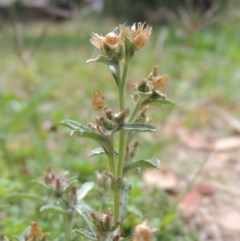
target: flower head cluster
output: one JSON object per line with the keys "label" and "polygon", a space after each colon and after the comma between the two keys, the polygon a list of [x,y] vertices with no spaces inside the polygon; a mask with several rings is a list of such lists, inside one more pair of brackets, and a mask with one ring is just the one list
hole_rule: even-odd
{"label": "flower head cluster", "polygon": [[159,75],[158,72],[158,68],[159,67],[155,66],[152,72],[144,79],[139,82],[136,87],[137,91],[137,93],[136,97],[139,98],[139,96],[142,100],[142,102],[143,106],[152,102],[153,102],[158,99],[165,99],[166,97],[164,94],[160,92],[160,88],[161,89],[167,86],[168,78],[167,74]]}
{"label": "flower head cluster", "polygon": [[74,179],[69,179],[67,178],[68,172],[64,171],[56,174],[51,172],[50,168],[44,175],[43,179],[44,183],[44,187],[45,187],[49,190],[51,190],[54,197],[58,199],[60,198],[64,198],[68,204],[68,207],[72,207],[73,209],[77,203],[77,187],[75,186],[76,180]]}
{"label": "flower head cluster", "polygon": [[120,225],[120,222],[118,221],[114,222],[113,219],[113,215],[111,210],[108,210],[106,213],[100,214],[94,212],[90,214],[93,220],[93,223],[96,229],[97,233],[97,240],[110,240],[109,237],[111,237],[111,240],[115,241],[119,241],[120,240],[120,236],[119,235],[115,235],[114,232]]}
{"label": "flower head cluster", "polygon": [[48,236],[49,236],[49,233],[44,233],[37,223],[36,222],[32,222],[31,225],[30,230],[25,233],[24,236],[24,240],[27,241],[46,241]]}
{"label": "flower head cluster", "polygon": [[96,118],[96,124],[90,123],[89,122],[89,127],[96,132],[97,132],[104,135],[110,133],[108,132],[112,133],[112,131],[117,131],[122,123],[123,123],[125,118],[127,117],[129,113],[129,109],[123,109],[125,110],[119,112],[115,112],[111,109],[107,107],[107,104],[105,98],[99,91],[95,91],[93,94],[92,102],[92,106],[94,110],[98,111],[98,115],[99,114]]}
{"label": "flower head cluster", "polygon": [[59,192],[64,192],[68,186],[68,181],[66,177],[67,173],[68,172],[64,172],[59,174],[54,174],[49,170],[45,173],[44,178],[44,183],[49,186],[52,190]]}
{"label": "flower head cluster", "polygon": [[92,34],[92,38],[90,40],[91,43],[97,48],[105,55],[109,57],[114,59],[118,59],[122,57],[123,49],[123,43],[121,34],[116,34],[115,32],[111,32],[105,35],[106,36],[99,35],[95,33]]}
{"label": "flower head cluster", "polygon": [[94,91],[93,93],[92,102],[92,106],[94,110],[99,110],[103,109],[106,105],[106,101],[104,95],[103,97],[99,91]]}
{"label": "flower head cluster", "polygon": [[140,22],[138,23],[134,23],[131,27],[127,26],[122,26],[120,30],[123,36],[124,35],[133,45],[135,50],[137,51],[144,47],[146,45],[150,38],[152,33],[152,27],[149,26],[144,23],[140,23]]}
{"label": "flower head cluster", "polygon": [[[120,60],[127,56],[132,56],[134,52],[139,50],[145,46],[149,40],[151,36],[152,32],[152,28],[144,23],[134,23],[131,27],[124,25],[119,26],[115,31],[110,32],[104,36],[94,33],[93,33],[91,37],[90,42],[103,53],[103,55],[114,60]],[[128,52],[132,52],[131,54]]]}

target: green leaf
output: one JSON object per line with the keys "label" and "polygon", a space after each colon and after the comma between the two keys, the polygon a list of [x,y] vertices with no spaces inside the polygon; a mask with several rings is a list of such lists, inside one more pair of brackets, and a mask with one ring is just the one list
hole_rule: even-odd
{"label": "green leaf", "polygon": [[36,183],[40,185],[46,189],[48,190],[52,190],[52,187],[41,181],[36,181]]}
{"label": "green leaf", "polygon": [[108,57],[104,55],[100,55],[96,57],[97,58],[87,60],[87,63],[103,63],[109,65],[115,65],[116,63],[116,61],[111,58]]}
{"label": "green leaf", "polygon": [[144,216],[142,212],[134,206],[132,206],[128,205],[127,210],[132,213],[136,215],[137,216],[142,219],[143,217],[144,219]]}
{"label": "green leaf", "polygon": [[87,238],[91,240],[97,240],[96,237],[96,235],[88,230],[81,228],[80,229],[76,229],[72,231],[75,232],[76,232],[81,234]]}
{"label": "green leaf", "polygon": [[70,133],[72,134],[70,135],[76,134],[82,137],[90,138],[96,140],[96,141],[100,141],[102,136],[95,132],[91,129],[75,121],[71,120],[64,120],[59,123],[62,124],[72,129],[74,131]]}
{"label": "green leaf", "polygon": [[108,68],[112,75],[117,85],[118,87],[119,85],[119,70],[120,72],[119,68],[119,64],[118,61],[114,62],[113,60],[111,64],[108,64]]}
{"label": "green leaf", "polygon": [[104,149],[101,147],[97,147],[99,148],[96,148],[92,150],[91,151],[88,156],[89,157],[90,157],[103,154],[104,153],[105,153]]}
{"label": "green leaf", "polygon": [[71,135],[76,134],[80,136],[81,137],[89,138],[94,140],[103,148],[107,155],[108,154],[112,151],[113,148],[111,138],[107,135],[101,135],[89,128],[75,121],[71,120],[64,120],[59,123],[62,124],[63,124],[72,129]]}
{"label": "green leaf", "polygon": [[77,212],[84,220],[91,231],[91,233],[96,234],[96,230],[95,227],[92,222],[91,223],[92,218],[88,212],[79,205],[74,209],[77,211]]}
{"label": "green leaf", "polygon": [[7,198],[12,199],[22,199],[37,200],[42,200],[42,197],[40,196],[28,194],[18,193],[12,193],[8,195],[7,194]]}
{"label": "green leaf", "polygon": [[133,43],[127,38],[125,38],[125,43],[124,41],[125,45],[125,59],[129,61],[133,56],[135,52],[135,48]]}
{"label": "green leaf", "polygon": [[83,184],[77,191],[77,199],[79,203],[88,193],[94,186],[94,183],[92,182],[87,182]]}
{"label": "green leaf", "polygon": [[161,226],[165,226],[166,227],[172,223],[176,218],[177,217],[177,213],[175,212],[171,212],[167,214],[161,221]]}
{"label": "green leaf", "polygon": [[160,167],[160,163],[161,163],[159,159],[155,158],[151,158],[153,159],[144,159],[131,162],[127,163],[124,168],[124,172],[125,172],[132,169],[139,168],[144,168],[142,167],[151,168],[158,168]]}
{"label": "green leaf", "polygon": [[40,208],[40,212],[48,212],[54,214],[62,214],[60,215],[64,214],[64,216],[67,212],[67,211],[58,206],[52,205],[45,205]]}
{"label": "green leaf", "polygon": [[133,131],[148,132],[155,132],[157,128],[152,125],[141,123],[131,123],[129,124],[124,124],[119,128],[122,130],[129,131]]}
{"label": "green leaf", "polygon": [[11,240],[8,241],[11,241],[13,240],[22,241],[22,238],[14,235],[15,236],[11,236]]}
{"label": "green leaf", "polygon": [[173,101],[169,99],[155,99],[151,101],[151,105],[152,104],[159,106],[166,105],[176,106],[176,103]]}

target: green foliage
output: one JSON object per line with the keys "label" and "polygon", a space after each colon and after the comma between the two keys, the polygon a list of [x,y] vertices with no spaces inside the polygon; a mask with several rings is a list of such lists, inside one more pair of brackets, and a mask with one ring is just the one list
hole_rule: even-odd
{"label": "green foliage", "polygon": [[[107,90],[115,85],[106,80],[110,77],[104,73],[106,69],[101,66],[86,65],[85,61],[92,53],[88,42],[89,30],[110,29],[115,23],[107,21],[97,26],[87,20],[83,24],[77,23],[67,23],[59,25],[49,25],[46,37],[37,53],[27,66],[23,65],[18,59],[11,44],[14,36],[9,27],[2,27],[3,33],[0,37],[1,67],[0,80],[1,84],[0,99],[1,124],[0,129],[0,168],[1,172],[0,187],[0,210],[1,214],[0,225],[0,230],[10,236],[22,233],[32,220],[45,219],[41,224],[45,231],[55,230],[56,234],[52,234],[52,241],[61,231],[58,224],[44,213],[39,213],[39,209],[43,202],[33,202],[33,198],[43,195],[44,191],[31,181],[38,179],[50,164],[53,170],[68,169],[71,173],[78,174],[79,185],[93,178],[94,169],[104,169],[106,164],[99,154],[97,162],[93,156],[90,161],[86,156],[94,146],[86,141],[64,137],[56,123],[65,118],[79,119],[79,114],[83,123],[93,116],[89,113],[90,101],[86,100],[92,90],[92,80],[96,80],[96,70],[100,80],[94,83],[96,89],[104,88],[107,95],[112,98],[113,92]],[[169,73],[170,79],[168,90],[170,96],[186,109],[206,103],[212,103],[222,105],[233,110],[238,108],[239,96],[238,90],[239,80],[238,76],[240,60],[238,52],[239,46],[239,22],[234,19],[230,13],[225,20],[214,26],[189,34],[185,32],[180,37],[181,28],[167,27],[168,35],[163,49],[158,43],[158,31],[155,32],[154,40],[140,56],[134,61],[132,74],[129,79],[134,80],[146,74],[156,62],[160,62],[161,69]],[[183,230],[183,223],[172,210],[167,208],[170,203],[168,199],[164,205],[155,207],[160,211],[164,210],[153,219],[152,226],[159,230],[155,234],[162,240],[191,240]],[[131,194],[137,201],[128,208],[130,215],[124,228],[126,234],[130,232],[133,226],[142,220],[141,213],[148,217],[154,217],[153,207],[143,205],[142,194],[145,190],[138,187],[139,183],[135,180],[136,187]],[[151,154],[158,155],[166,143],[171,143],[171,140],[160,141],[155,136],[147,149],[140,148],[137,158]],[[24,39],[27,47],[31,47],[33,43],[37,38],[42,25],[26,26],[24,33]],[[165,122],[168,111],[163,107],[161,117],[158,109],[153,109],[152,114],[158,120]],[[188,114],[185,118],[185,125],[199,125],[199,119]],[[146,203],[156,204],[165,199],[160,195]],[[96,206],[95,202],[99,197],[90,193],[90,198],[86,200]],[[76,101],[72,101],[69,97],[70,92]],[[159,223],[160,219],[164,223],[163,228]],[[80,28],[82,34],[76,34]],[[102,153],[99,149],[93,153]],[[83,157],[75,156],[79,154],[83,153]],[[79,89],[79,80],[82,84]],[[161,130],[160,124],[157,128]]]}
{"label": "green foliage", "polygon": [[160,160],[156,158],[151,158],[153,159],[146,160],[142,159],[144,160],[138,160],[127,163],[126,164],[124,168],[124,170],[125,172],[131,169],[142,168],[144,167],[149,168],[159,168],[160,166]]}

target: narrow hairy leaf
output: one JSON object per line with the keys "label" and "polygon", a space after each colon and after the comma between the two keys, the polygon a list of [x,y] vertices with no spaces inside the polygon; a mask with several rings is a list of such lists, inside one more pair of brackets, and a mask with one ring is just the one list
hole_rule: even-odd
{"label": "narrow hairy leaf", "polygon": [[80,206],[79,205],[75,208],[77,212],[81,217],[82,217],[87,225],[91,231],[91,232],[95,234],[96,232],[95,227],[92,222],[91,223],[92,218],[88,212]]}
{"label": "narrow hairy leaf", "polygon": [[87,63],[103,63],[109,65],[113,65],[117,62],[113,60],[113,59],[103,55],[100,55],[95,58],[87,60]]}
{"label": "narrow hairy leaf", "polygon": [[67,119],[63,120],[59,123],[62,124],[63,124],[75,130],[80,129],[78,130],[87,131],[91,130],[91,129],[85,126],[84,126],[81,124],[73,120],[72,120]]}
{"label": "narrow hairy leaf", "polygon": [[144,216],[142,212],[134,206],[131,206],[129,204],[127,208],[128,212],[130,212],[136,215],[137,216],[142,219],[143,217],[144,219]]}
{"label": "narrow hairy leaf", "polygon": [[118,61],[114,62],[113,63],[113,60],[111,64],[108,64],[108,68],[112,75],[118,87],[119,83],[119,66]]}
{"label": "narrow hairy leaf", "polygon": [[156,99],[152,101],[151,100],[151,104],[153,104],[159,106],[167,105],[176,106],[176,103],[173,101],[169,99]]}
{"label": "narrow hairy leaf", "polygon": [[41,181],[36,181],[36,183],[40,185],[42,187],[48,190],[52,190],[52,187]]}
{"label": "narrow hairy leaf", "polygon": [[75,121],[71,120],[64,120],[59,123],[62,124],[72,129],[71,135],[75,134],[81,137],[89,138],[95,141],[103,148],[107,155],[108,154],[111,152],[112,148],[111,137],[110,139],[109,135],[103,136],[105,135],[100,135],[100,134],[85,126]]}
{"label": "narrow hairy leaf", "polygon": [[105,153],[104,149],[101,147],[97,147],[99,148],[96,148],[90,151],[89,156],[88,154],[89,157],[99,155]]}
{"label": "narrow hairy leaf", "polygon": [[59,123],[62,124],[72,129],[73,131],[71,132],[72,136],[74,134],[80,135],[79,136],[93,139],[97,141],[100,141],[102,136],[95,132],[91,129],[75,121],[71,120],[64,120]]}
{"label": "narrow hairy leaf", "polygon": [[15,198],[13,199],[22,199],[37,200],[42,200],[42,197],[40,196],[28,194],[20,193],[12,193],[8,195],[7,194],[7,198],[11,199]]}
{"label": "narrow hairy leaf", "polygon": [[40,208],[40,212],[46,212],[56,214],[62,214],[60,215],[65,214],[67,213],[67,211],[58,206],[50,205],[45,205]]}
{"label": "narrow hairy leaf", "polygon": [[87,238],[88,239],[93,240],[97,240],[96,237],[96,235],[88,230],[81,228],[79,229],[77,229],[73,230],[73,231],[81,234]]}
{"label": "narrow hairy leaf", "polygon": [[152,125],[141,123],[131,123],[129,124],[124,124],[119,128],[122,130],[129,131],[133,131],[148,132],[155,132],[157,128]]}
{"label": "narrow hairy leaf", "polygon": [[161,163],[159,159],[155,158],[151,158],[153,159],[144,159],[131,162],[127,163],[124,168],[124,172],[125,172],[132,169],[141,168],[158,168],[160,167],[160,163]]}
{"label": "narrow hairy leaf", "polygon": [[94,183],[92,182],[87,182],[83,184],[77,191],[77,199],[79,203],[88,193],[94,186]]}

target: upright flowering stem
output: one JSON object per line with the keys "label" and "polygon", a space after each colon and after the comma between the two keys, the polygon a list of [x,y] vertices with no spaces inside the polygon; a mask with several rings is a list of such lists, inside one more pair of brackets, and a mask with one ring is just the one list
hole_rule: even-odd
{"label": "upright flowering stem", "polygon": [[66,214],[65,214],[63,218],[64,220],[63,219],[64,223],[65,239],[66,241],[70,241],[72,240],[71,237],[71,227],[70,222],[71,224],[71,218],[70,218],[68,213]]}
{"label": "upright flowering stem", "polygon": [[119,92],[119,105],[120,111],[124,109],[125,107],[125,102],[124,100],[125,96],[126,80],[128,70],[129,62],[130,61],[127,57],[124,62],[123,71],[120,83]]}
{"label": "upright flowering stem", "polygon": [[[127,132],[123,131],[120,131],[119,137],[119,141],[118,164],[117,169],[116,178],[122,178],[123,167],[125,158],[125,153],[127,136]],[[129,60],[130,59],[125,59],[122,75],[119,88],[119,108],[121,112],[125,107],[125,99],[126,79],[128,70]],[[114,218],[115,222],[120,220],[120,213],[121,207],[120,209],[121,203],[121,187],[117,186],[114,191]]]}
{"label": "upright flowering stem", "polygon": [[[120,131],[119,146],[119,150],[118,154],[119,154],[118,162],[117,175],[120,177],[122,177],[123,167],[125,155],[126,142],[127,136],[127,132],[123,131]],[[119,99],[119,106],[121,112],[125,107],[125,98],[126,80],[129,62],[129,60],[130,59],[126,58],[124,64],[124,65],[121,82],[120,81]]]}
{"label": "upright flowering stem", "polygon": [[[114,79],[118,87],[118,102],[119,112],[114,112],[107,104],[104,97],[99,91],[94,91],[92,105],[95,110],[99,112],[94,125],[90,122],[88,128],[77,122],[70,120],[66,120],[62,122],[68,126],[81,136],[92,139],[97,142],[108,157],[110,173],[107,172],[111,179],[113,195],[114,195],[113,212],[114,226],[109,225],[109,216],[103,216],[99,219],[95,216],[95,222],[93,222],[97,230],[94,234],[98,241],[106,241],[119,240],[121,236],[120,231],[121,229],[120,224],[123,220],[122,214],[125,213],[130,192],[128,185],[123,183],[123,177],[124,165],[127,158],[134,158],[136,148],[127,154],[127,144],[129,129],[123,127],[123,123],[125,126],[132,126],[133,130],[138,130],[138,125],[134,121],[142,107],[143,99],[139,97],[131,113],[130,108],[126,108],[125,103],[126,82],[129,64],[136,51],[138,51],[146,45],[152,33],[152,28],[144,23],[134,23],[131,27],[122,25],[113,31],[104,36],[93,33],[90,41],[95,47],[99,49],[101,53],[97,58],[88,60],[88,63],[93,62],[97,62],[106,64]],[[147,87],[163,87],[162,79],[157,78],[155,71],[153,75],[154,79]],[[159,93],[151,88],[146,95],[147,100],[152,97],[156,99]],[[115,150],[115,135],[117,132],[119,139],[118,151]],[[142,126],[142,131],[153,131],[148,125],[144,126],[144,120]],[[71,234],[66,229],[66,241],[71,240]],[[93,152],[99,155],[99,150]],[[140,113],[140,117],[144,116],[144,113]],[[146,85],[148,83],[146,79]]]}
{"label": "upright flowering stem", "polygon": [[114,193],[114,222],[118,222],[120,218],[120,209],[121,201],[120,203],[121,199],[121,189],[119,188],[115,188]]}
{"label": "upright flowering stem", "polygon": [[112,152],[108,155],[109,163],[110,170],[113,174],[117,172],[116,171],[115,169],[116,169],[114,164],[115,164],[114,160],[115,162],[114,158],[115,160],[114,155],[114,151],[115,150],[111,151]]}

